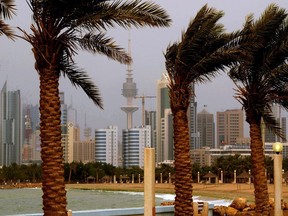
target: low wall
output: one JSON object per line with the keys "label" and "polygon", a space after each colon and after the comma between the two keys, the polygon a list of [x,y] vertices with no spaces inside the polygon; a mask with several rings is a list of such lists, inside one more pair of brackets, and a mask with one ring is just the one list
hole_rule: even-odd
{"label": "low wall", "polygon": [[[138,208],[130,208],[110,209],[102,209],[94,210],[76,211],[72,211],[71,210],[70,215],[75,216],[129,216],[137,216],[144,215],[144,210],[143,206]],[[159,216],[173,216],[174,214],[174,206],[156,206],[156,215]],[[213,216],[213,211],[214,205],[209,203],[209,207],[208,216]],[[21,216],[43,216],[43,213],[37,213],[35,214],[21,214]]]}

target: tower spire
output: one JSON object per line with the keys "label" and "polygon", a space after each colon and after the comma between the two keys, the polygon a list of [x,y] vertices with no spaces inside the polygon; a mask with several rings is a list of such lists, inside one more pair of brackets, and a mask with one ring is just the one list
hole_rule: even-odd
{"label": "tower spire", "polygon": [[[133,121],[132,114],[139,109],[138,108],[138,107],[134,105],[133,104],[133,99],[137,96],[137,92],[136,83],[133,82],[132,71],[132,63],[129,63],[127,66],[127,74],[126,81],[127,82],[123,83],[122,95],[127,99],[127,104],[121,107],[121,110],[125,112],[127,115],[127,129],[129,129],[133,127]],[[130,58],[131,56],[131,37],[130,30],[128,30],[128,54]]]}

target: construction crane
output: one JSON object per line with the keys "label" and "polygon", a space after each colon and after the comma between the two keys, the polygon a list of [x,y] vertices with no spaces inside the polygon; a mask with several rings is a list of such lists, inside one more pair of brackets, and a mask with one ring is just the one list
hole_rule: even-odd
{"label": "construction crane", "polygon": [[156,98],[156,96],[147,96],[143,95],[141,96],[136,96],[133,98],[138,99],[142,99],[142,126],[145,126],[145,98]]}

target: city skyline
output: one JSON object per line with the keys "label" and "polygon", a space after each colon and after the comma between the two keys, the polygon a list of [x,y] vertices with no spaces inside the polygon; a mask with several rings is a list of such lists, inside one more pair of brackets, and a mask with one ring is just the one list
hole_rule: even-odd
{"label": "city skyline", "polygon": [[[180,38],[182,32],[187,26],[189,22],[203,5],[207,3],[209,7],[214,7],[218,10],[222,10],[226,13],[219,23],[223,23],[228,32],[241,28],[246,16],[250,13],[254,13],[257,18],[271,2],[266,0],[256,1],[250,2],[246,4],[239,0],[232,1],[224,0],[197,1],[184,0],[179,4],[173,1],[161,0],[155,0],[154,2],[162,6],[170,15],[173,21],[172,26],[168,28],[154,29],[150,28],[136,29],[131,29],[131,50],[133,61],[133,77],[138,89],[138,95],[156,95],[156,81],[160,79],[162,74],[165,70],[165,63],[163,54],[170,43]],[[107,57],[98,55],[94,56],[80,51],[76,59],[78,66],[85,69],[99,88],[104,101],[104,110],[97,108],[80,89],[75,89],[67,79],[60,78],[60,91],[65,91],[65,101],[79,111],[78,120],[81,128],[84,128],[85,116],[87,121],[87,126],[93,129],[106,127],[109,125],[118,125],[120,129],[126,128],[126,114],[119,108],[126,103],[125,98],[121,94],[122,85],[127,73],[127,66],[107,59]],[[0,40],[1,49],[6,51],[0,53],[0,72],[3,78],[7,79],[11,90],[20,89],[23,97],[22,101],[25,103],[37,104],[39,100],[39,82],[34,66],[34,57],[32,53],[31,48],[25,41],[18,39],[14,42],[9,40],[5,37],[1,35]],[[217,111],[223,111],[226,109],[237,109],[241,108],[240,104],[233,98],[234,92],[233,90],[234,86],[227,76],[223,74],[214,79],[212,83],[208,83],[195,86],[196,96],[195,101],[197,101],[199,112],[206,105],[209,112],[215,115]],[[26,1],[16,0],[17,14],[9,24],[21,35],[16,26],[20,27],[24,30],[30,32],[29,27],[31,23],[31,13]],[[109,35],[112,36],[119,45],[127,50],[128,31],[117,27],[109,30]],[[156,100],[147,100],[145,106],[146,110],[156,110]],[[141,125],[141,110],[139,109],[134,115],[134,126]],[[275,1],[275,3],[282,7],[288,7],[287,1],[279,0]],[[135,105],[141,106],[141,100],[135,100]],[[0,80],[0,86],[4,84],[4,80]],[[285,118],[288,115],[283,113]]]}

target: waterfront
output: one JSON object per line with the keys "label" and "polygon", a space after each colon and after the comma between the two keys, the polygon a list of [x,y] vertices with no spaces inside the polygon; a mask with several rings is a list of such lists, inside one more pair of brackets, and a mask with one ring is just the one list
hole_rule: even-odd
{"label": "waterfront", "polygon": [[[72,209],[73,211],[82,210],[105,209],[115,208],[134,207],[142,207],[144,202],[142,192],[128,192],[112,191],[90,190],[68,189],[67,194],[68,205],[67,209]],[[20,189],[4,189],[0,191],[0,198],[1,202],[0,209],[0,215],[12,215],[19,214],[38,213],[42,212],[42,192],[41,188],[22,188]],[[160,205],[163,200],[162,198],[156,197],[156,203]]]}
{"label": "waterfront", "polygon": [[[69,188],[67,191],[68,206],[67,209],[71,209],[74,211],[86,210],[103,209],[119,208],[144,207],[144,192],[122,191],[115,191],[95,190],[91,189],[87,190],[77,189],[73,189]],[[14,189],[4,189],[0,190],[0,198],[1,202],[0,209],[0,216],[9,215],[16,215],[36,213],[42,213],[42,192],[41,188],[16,188]],[[161,194],[157,193],[155,196],[156,205],[160,205],[164,201],[174,200],[174,194]],[[194,199],[195,201],[200,200],[207,200],[211,203],[218,204],[216,205],[224,204],[224,205],[229,203],[229,201],[212,199],[207,199],[195,196]]]}

